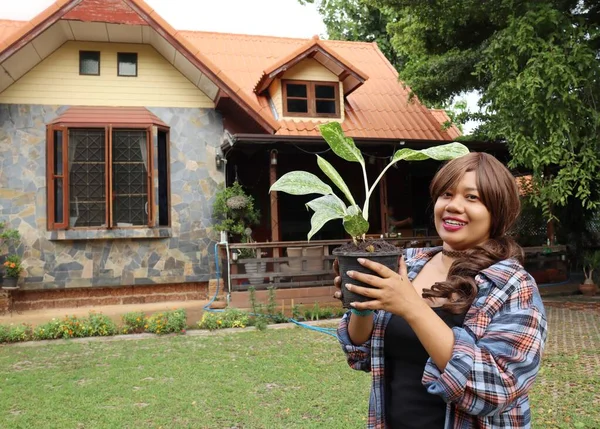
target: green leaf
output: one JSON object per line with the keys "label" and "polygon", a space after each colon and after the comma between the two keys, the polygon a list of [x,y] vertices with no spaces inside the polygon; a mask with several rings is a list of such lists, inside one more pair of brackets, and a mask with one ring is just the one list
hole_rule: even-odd
{"label": "green leaf", "polygon": [[340,199],[333,195],[327,195],[316,198],[305,205],[316,212],[319,211],[328,211],[332,213],[337,213],[339,216],[339,218],[343,218],[347,213],[347,209],[343,203]]}
{"label": "green leaf", "polygon": [[361,213],[358,215],[349,215],[344,217],[343,224],[344,228],[348,234],[352,237],[360,237],[365,234],[366,234],[369,228],[369,221],[365,220]]}
{"label": "green leaf", "polygon": [[294,195],[320,194],[324,195],[333,194],[331,187],[323,182],[314,174],[303,171],[294,171],[285,174],[271,186],[269,192],[275,191],[279,191]]}
{"label": "green leaf", "polygon": [[348,187],[340,175],[330,163],[323,158],[317,155],[318,160],[318,164],[321,169],[327,176],[342,192],[346,197],[348,201],[351,205],[356,205],[355,201]]}
{"label": "green leaf", "polygon": [[340,215],[338,211],[334,210],[324,209],[320,209],[319,211],[315,211],[311,219],[311,229],[308,234],[307,239],[310,240],[314,234],[316,234],[325,224],[331,220],[343,218],[343,215]]}
{"label": "green leaf", "polygon": [[336,154],[345,160],[352,162],[358,162],[362,165],[364,165],[364,159],[360,151],[356,146],[351,138],[346,137],[343,132],[341,125],[337,122],[333,122],[321,125],[319,127],[322,136]]}
{"label": "green leaf", "polygon": [[441,161],[454,159],[465,155],[469,153],[468,148],[463,144],[454,142],[448,144],[431,147],[426,149],[418,150],[407,148],[401,149],[394,154],[392,162],[396,162],[401,160],[412,161],[417,161],[431,159]]}
{"label": "green leaf", "polygon": [[352,205],[347,208],[347,214],[350,215],[362,215],[362,212],[360,206],[356,205]]}

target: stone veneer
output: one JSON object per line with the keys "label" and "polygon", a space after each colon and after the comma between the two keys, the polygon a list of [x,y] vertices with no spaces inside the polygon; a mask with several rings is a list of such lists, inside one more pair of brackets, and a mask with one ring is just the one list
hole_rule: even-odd
{"label": "stone veneer", "polygon": [[207,282],[214,274],[214,235],[212,231],[212,202],[218,186],[225,181],[222,172],[216,170],[215,159],[223,133],[222,117],[213,109],[147,108],[170,126],[170,162],[171,226],[130,230],[66,231],[46,231],[46,124],[66,110],[68,106],[0,105],[0,219],[22,234],[22,243],[17,252],[23,255],[25,271],[22,276],[20,285],[23,290],[101,286],[139,285],[161,283]]}

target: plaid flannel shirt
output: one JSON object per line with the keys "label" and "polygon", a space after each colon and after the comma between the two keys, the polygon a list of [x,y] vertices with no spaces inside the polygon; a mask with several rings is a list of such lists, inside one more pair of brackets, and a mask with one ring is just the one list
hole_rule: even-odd
{"label": "plaid flannel shirt", "polygon": [[[475,278],[479,290],[476,298],[466,315],[463,326],[453,328],[455,338],[451,359],[442,372],[430,358],[427,362],[421,379],[429,393],[441,396],[447,404],[445,429],[465,429],[470,428],[505,429],[530,428],[531,420],[528,393],[538,371],[547,333],[547,325],[544,308],[535,281],[516,260],[506,260],[497,263],[479,273]],[[384,332],[392,314],[382,311],[376,311],[371,339],[366,343],[356,347],[351,343],[347,331],[349,312],[344,316],[338,328],[338,337],[351,368],[372,373],[372,379],[367,428],[385,428],[385,403]],[[407,249],[405,257],[410,281],[414,279],[423,267],[442,247],[423,249]]]}

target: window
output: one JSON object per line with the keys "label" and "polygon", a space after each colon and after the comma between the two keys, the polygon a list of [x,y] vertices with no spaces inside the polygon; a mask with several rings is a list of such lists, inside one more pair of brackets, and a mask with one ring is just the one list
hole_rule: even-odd
{"label": "window", "polygon": [[[137,227],[158,225],[169,226],[168,157],[168,131],[159,128],[156,140],[152,138],[152,127],[119,129],[108,126],[103,128],[69,128],[61,126],[48,126],[48,229]],[[158,198],[158,223],[153,220],[153,201]],[[154,188],[153,161],[156,152],[157,187]]]}
{"label": "window", "polygon": [[94,51],[79,51],[79,71],[80,75],[93,75],[97,76],[100,75],[100,52]]}
{"label": "window", "polygon": [[284,116],[330,117],[340,117],[339,88],[337,82],[319,82],[297,81],[283,81]]}
{"label": "window", "polygon": [[118,71],[118,76],[132,77],[136,77],[138,73],[138,53],[117,53]]}

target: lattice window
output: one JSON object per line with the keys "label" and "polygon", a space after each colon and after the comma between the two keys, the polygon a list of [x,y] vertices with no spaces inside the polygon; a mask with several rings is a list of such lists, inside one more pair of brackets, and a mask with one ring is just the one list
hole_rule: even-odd
{"label": "lattice window", "polygon": [[69,134],[69,177],[70,205],[69,210],[70,216],[69,227],[95,227],[107,225],[106,212],[106,137],[104,129],[70,129]]}

